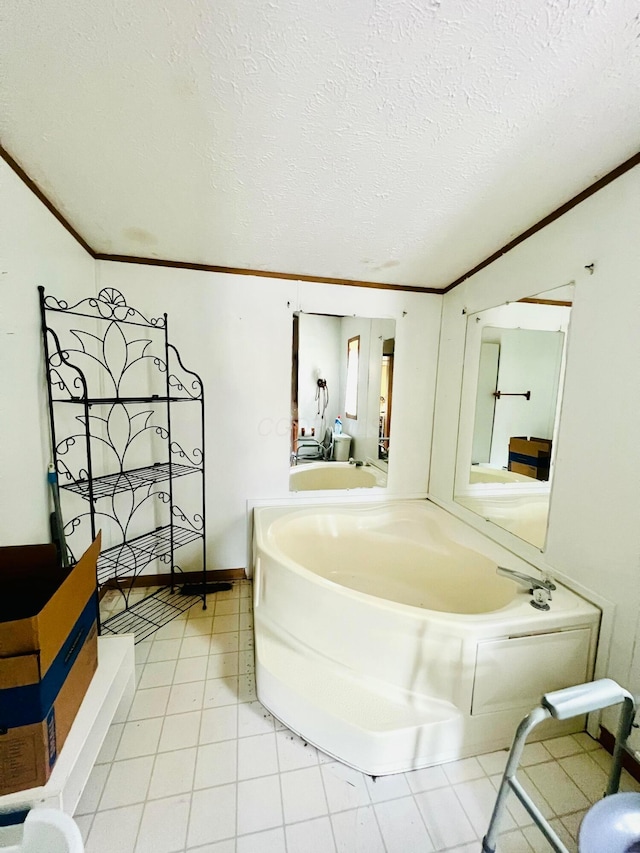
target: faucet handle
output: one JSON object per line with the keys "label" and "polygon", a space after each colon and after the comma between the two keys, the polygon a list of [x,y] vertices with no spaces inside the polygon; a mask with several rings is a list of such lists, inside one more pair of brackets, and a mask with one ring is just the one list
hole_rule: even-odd
{"label": "faucet handle", "polygon": [[530,603],[532,607],[542,611],[548,611],[550,608],[549,601],[551,597],[549,591],[543,588],[536,588],[532,590],[533,599]]}
{"label": "faucet handle", "polygon": [[550,591],[555,591],[557,588],[552,577],[551,573],[547,572],[543,572],[541,579],[547,586]]}

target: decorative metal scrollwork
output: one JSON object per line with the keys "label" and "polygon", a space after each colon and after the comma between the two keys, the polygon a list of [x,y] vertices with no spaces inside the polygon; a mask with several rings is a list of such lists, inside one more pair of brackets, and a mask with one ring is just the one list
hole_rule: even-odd
{"label": "decorative metal scrollwork", "polygon": [[[150,318],[128,304],[123,294],[115,288],[103,288],[96,297],[87,297],[72,304],[47,294],[39,288],[53,455],[63,507],[63,531],[70,560],[85,549],[100,528],[104,546],[98,562],[98,585],[113,585],[122,593],[126,612],[130,607],[130,594],[137,576],[154,561],[169,569],[172,587],[175,573],[182,571],[173,558],[177,548],[191,544],[202,549],[203,597],[205,585],[204,442],[204,391],[201,378],[183,365],[178,351],[168,340],[167,317]],[[186,450],[192,445],[172,434],[171,406],[178,401],[198,403],[201,446]],[[177,484],[190,481],[190,486],[180,486],[180,504],[175,503]]]}

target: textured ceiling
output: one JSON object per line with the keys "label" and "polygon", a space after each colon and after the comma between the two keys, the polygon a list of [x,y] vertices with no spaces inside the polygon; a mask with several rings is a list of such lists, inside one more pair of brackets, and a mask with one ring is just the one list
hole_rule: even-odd
{"label": "textured ceiling", "polygon": [[2,141],[8,151],[95,251],[236,267],[442,288],[636,152],[640,138],[640,8],[635,0],[205,0],[3,0]]}

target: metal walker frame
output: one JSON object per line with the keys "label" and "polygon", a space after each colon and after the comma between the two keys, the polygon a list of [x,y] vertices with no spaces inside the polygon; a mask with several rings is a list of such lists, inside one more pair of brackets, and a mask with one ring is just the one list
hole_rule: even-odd
{"label": "metal walker frame", "polygon": [[511,789],[542,832],[556,853],[570,853],[517,779],[516,774],[527,737],[536,726],[548,719],[564,720],[615,705],[624,703],[621,711],[612,764],[605,796],[615,794],[619,788],[624,748],[632,726],[636,710],[636,703],[633,696],[613,680],[607,678],[548,693],[542,697],[541,704],[532,710],[520,723],[515,734],[487,833],[482,841],[482,853],[495,853],[500,823],[505,811],[507,795]]}

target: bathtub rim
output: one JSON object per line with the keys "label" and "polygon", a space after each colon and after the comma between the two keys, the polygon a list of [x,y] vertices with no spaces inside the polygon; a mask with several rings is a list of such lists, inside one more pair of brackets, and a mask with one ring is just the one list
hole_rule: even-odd
{"label": "bathtub rim", "polygon": [[[513,599],[506,605],[495,610],[482,613],[468,614],[434,610],[398,602],[350,588],[322,576],[303,566],[278,549],[273,549],[265,538],[268,526],[264,529],[257,521],[256,514],[275,520],[285,515],[307,514],[315,510],[355,512],[362,510],[381,510],[388,506],[397,507],[402,504],[426,507],[430,504],[428,511],[433,510],[436,518],[442,513],[454,519],[455,524],[468,525],[431,501],[423,499],[398,499],[378,501],[333,503],[329,502],[311,503],[304,506],[286,504],[255,506],[253,510],[253,529],[252,570],[260,548],[273,559],[281,560],[288,570],[299,573],[309,581],[370,606],[389,608],[412,618],[428,619],[440,625],[455,622],[465,634],[498,619],[508,624],[520,612],[529,617],[546,617],[543,621],[553,624],[564,616],[591,614],[593,607],[601,611],[600,622],[602,621],[602,608],[560,581],[559,593],[563,602],[568,599],[575,602],[573,607],[553,607],[545,613],[526,606],[531,598],[525,589],[514,583],[517,589]],[[517,555],[505,555],[505,563],[515,559],[518,565],[510,566],[521,570],[530,570],[531,565]],[[504,551],[504,547],[492,541],[480,531],[473,531],[489,542],[491,547]],[[493,561],[493,557],[480,552]],[[530,629],[523,629],[525,635]]]}

